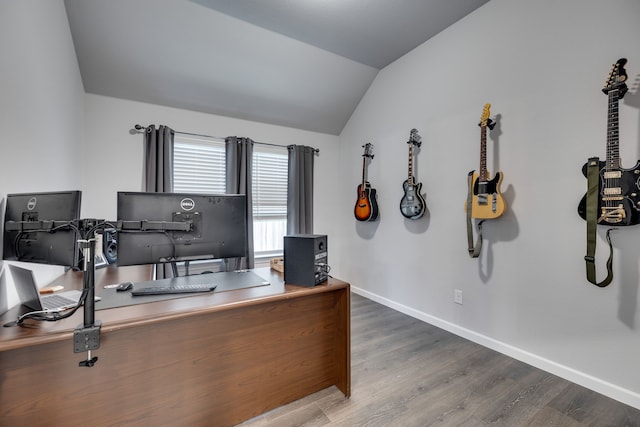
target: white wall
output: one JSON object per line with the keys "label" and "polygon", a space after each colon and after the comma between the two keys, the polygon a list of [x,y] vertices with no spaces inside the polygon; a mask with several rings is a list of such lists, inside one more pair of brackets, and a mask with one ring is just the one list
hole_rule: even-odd
{"label": "white wall", "polygon": [[2,60],[2,77],[0,81],[0,125],[2,132],[0,164],[1,192],[33,191],[34,187],[41,191],[51,191],[65,189],[77,189],[78,151],[81,141],[84,92],[64,6],[61,0],[47,1],[43,0],[26,2],[17,0],[8,0],[0,3],[0,56]]}
{"label": "white wall", "polygon": [[[587,283],[585,272],[585,223],[576,213],[577,204],[586,191],[586,180],[580,171],[589,156],[605,157],[607,97],[600,91],[612,64],[621,57],[627,57],[630,90],[620,108],[620,136],[623,165],[630,168],[640,156],[639,115],[640,35],[640,3],[636,0],[541,0],[494,0],[381,71],[342,133],[340,170],[345,184],[338,210],[343,223],[337,251],[330,254],[336,275],[350,282],[359,293],[640,408],[640,344],[638,296],[640,247],[638,226],[615,232],[615,276],[613,284],[603,290]],[[502,190],[510,209],[502,218],[484,223],[485,240],[480,259],[471,259],[467,253],[464,203],[467,193],[467,172],[479,168],[479,119],[485,102],[492,103],[492,115],[499,115],[497,127],[488,137],[488,168],[505,172]],[[424,139],[417,160],[417,178],[424,186],[429,214],[417,221],[404,220],[398,208],[407,171],[409,129],[417,128]],[[373,142],[375,156],[368,170],[368,178],[378,193],[381,219],[374,223],[359,223],[353,217],[363,143]],[[599,230],[598,267],[602,276],[607,252]],[[453,303],[454,288],[464,291],[463,306]]]}
{"label": "white wall", "polygon": [[[8,193],[81,189],[78,181],[80,157],[78,153],[81,146],[84,92],[65,10],[62,0],[36,0],[27,2],[20,0],[3,0],[0,5],[0,206],[4,212],[5,197]],[[4,281],[0,280],[0,313],[18,302],[14,289]],[[43,285],[62,272],[62,267],[35,266],[36,277]]]}

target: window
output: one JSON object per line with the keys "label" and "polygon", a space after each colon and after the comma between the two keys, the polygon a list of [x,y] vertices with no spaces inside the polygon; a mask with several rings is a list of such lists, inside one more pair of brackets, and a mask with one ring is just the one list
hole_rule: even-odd
{"label": "window", "polygon": [[283,254],[283,237],[286,233],[287,201],[287,187],[288,155],[286,149],[257,144],[255,143],[253,153],[253,168],[252,172],[253,186],[254,249],[256,258],[263,257],[269,257]]}
{"label": "window", "polygon": [[[286,233],[287,189],[287,172],[288,156],[286,148],[274,147],[255,143],[253,151],[253,213],[254,255],[256,260],[283,254],[283,237]],[[174,136],[174,192],[225,193],[225,146],[224,142],[210,138],[179,134]]]}
{"label": "window", "polygon": [[212,193],[220,194],[225,192],[225,143],[200,137],[176,135],[174,141],[174,192]]}

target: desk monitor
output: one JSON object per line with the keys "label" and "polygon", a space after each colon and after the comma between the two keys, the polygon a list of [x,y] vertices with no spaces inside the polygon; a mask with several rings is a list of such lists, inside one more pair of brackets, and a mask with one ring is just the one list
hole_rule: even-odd
{"label": "desk monitor", "polygon": [[3,259],[8,260],[60,265],[78,268],[80,252],[76,241],[82,237],[77,234],[77,221],[80,217],[81,201],[81,191],[63,191],[56,192],[13,194],[7,194],[4,224],[3,249]]}
{"label": "desk monitor", "polygon": [[118,246],[117,265],[136,265],[211,259],[246,257],[248,237],[246,215],[246,195],[167,193],[118,192],[117,199]]}

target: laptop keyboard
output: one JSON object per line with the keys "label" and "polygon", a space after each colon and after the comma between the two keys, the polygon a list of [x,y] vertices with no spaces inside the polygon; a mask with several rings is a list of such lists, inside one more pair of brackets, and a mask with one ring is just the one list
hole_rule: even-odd
{"label": "laptop keyboard", "polygon": [[71,299],[66,297],[54,294],[41,298],[42,304],[44,308],[49,310],[58,308],[63,307],[73,306],[77,304],[77,301]]}

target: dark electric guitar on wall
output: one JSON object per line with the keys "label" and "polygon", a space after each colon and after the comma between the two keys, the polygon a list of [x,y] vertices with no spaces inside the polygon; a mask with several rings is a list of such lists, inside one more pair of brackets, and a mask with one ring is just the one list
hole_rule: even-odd
{"label": "dark electric guitar on wall", "polygon": [[373,221],[377,219],[378,215],[378,207],[376,197],[376,190],[372,188],[370,184],[366,179],[366,159],[368,158],[373,159],[372,149],[373,145],[368,143],[362,147],[364,147],[364,151],[362,165],[362,183],[358,185],[357,191],[358,193],[358,198],[354,210],[355,218],[360,221]]}
{"label": "dark electric guitar on wall", "polygon": [[421,193],[422,189],[422,183],[417,183],[413,175],[413,146],[421,147],[421,138],[415,128],[410,131],[410,139],[407,143],[409,144],[408,171],[408,179],[404,181],[403,185],[404,195],[401,200],[400,205],[401,214],[405,217],[414,220],[422,217],[426,209],[426,203]]}
{"label": "dark electric guitar on wall", "polygon": [[[504,213],[506,206],[500,190],[500,186],[503,176],[502,172],[497,172],[494,178],[489,181],[490,175],[487,169],[486,154],[486,138],[487,128],[492,129],[496,124],[489,118],[491,105],[488,102],[484,107],[479,125],[481,129],[480,164],[479,171],[473,171],[469,173],[472,175],[471,183],[472,187],[471,196],[471,217],[478,219],[491,219],[499,217]],[[465,210],[467,210],[467,203],[465,203]]]}
{"label": "dark electric guitar on wall", "polygon": [[[608,111],[606,157],[606,161],[599,161],[598,215],[597,222],[604,225],[623,226],[634,225],[640,223],[640,161],[631,169],[622,169],[619,151],[619,123],[618,108],[619,100],[623,98],[628,89],[626,83],[627,76],[624,66],[627,62],[626,58],[621,58],[614,64],[603,89],[604,93],[608,95]],[[583,219],[587,219],[586,194],[579,203],[578,212]],[[583,174],[587,177],[588,162],[582,168]]]}

